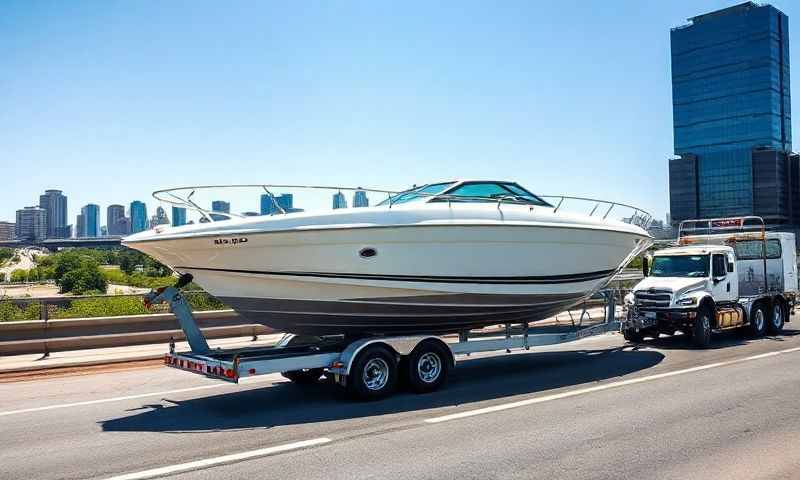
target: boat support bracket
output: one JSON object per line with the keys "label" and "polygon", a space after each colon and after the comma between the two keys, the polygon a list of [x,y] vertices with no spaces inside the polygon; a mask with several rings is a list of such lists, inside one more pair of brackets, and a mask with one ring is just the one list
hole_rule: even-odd
{"label": "boat support bracket", "polygon": [[191,308],[180,289],[189,284],[193,278],[191,274],[182,274],[175,286],[160,288],[147,293],[144,297],[145,306],[148,307],[153,304],[165,303],[169,304],[170,309],[177,319],[193,353],[202,355],[210,353],[211,350],[192,313]]}

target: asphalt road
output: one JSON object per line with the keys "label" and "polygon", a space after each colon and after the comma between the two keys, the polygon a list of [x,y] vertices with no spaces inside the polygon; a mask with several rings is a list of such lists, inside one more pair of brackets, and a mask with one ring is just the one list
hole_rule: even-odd
{"label": "asphalt road", "polygon": [[380,478],[490,479],[495,478],[597,479],[610,478],[750,479],[800,478],[800,331],[789,330],[785,336],[748,341],[729,335],[716,340],[714,349],[691,350],[680,335],[636,348],[626,345],[619,335],[597,337],[546,351],[474,356],[461,361],[445,390],[427,395],[399,394],[382,402],[352,403],[341,397],[331,385],[295,386],[276,376],[265,377],[266,382],[245,387],[221,383],[163,367],[0,384],[0,479],[111,478],[131,480],[161,475],[176,479],[263,478],[343,479]]}

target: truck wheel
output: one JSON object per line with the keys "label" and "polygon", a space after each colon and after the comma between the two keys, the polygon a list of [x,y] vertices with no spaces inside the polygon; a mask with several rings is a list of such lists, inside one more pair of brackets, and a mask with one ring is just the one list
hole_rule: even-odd
{"label": "truck wheel", "polygon": [[691,333],[691,340],[693,345],[697,348],[707,348],[711,342],[711,312],[709,308],[705,307],[701,307],[698,311],[694,321]]}
{"label": "truck wheel", "polygon": [[767,325],[767,315],[765,307],[762,303],[759,303],[753,307],[752,316],[749,327],[749,335],[754,338],[758,338],[764,336]]}
{"label": "truck wheel", "polygon": [[774,301],[772,309],[772,314],[770,317],[770,322],[768,322],[767,329],[770,334],[777,335],[781,334],[784,326],[785,320],[785,309],[783,305],[780,301]]}
{"label": "truck wheel", "polygon": [[350,371],[347,381],[347,389],[351,397],[360,400],[374,400],[386,397],[394,390],[397,379],[397,363],[396,356],[385,347],[380,345],[373,345],[364,349],[357,357]]}
{"label": "truck wheel", "polygon": [[324,370],[321,368],[315,368],[313,369],[307,369],[283,372],[282,371],[282,376],[297,384],[304,385],[316,383],[322,375]]}
{"label": "truck wheel", "polygon": [[644,339],[644,332],[641,330],[636,331],[635,329],[630,328],[623,331],[623,335],[625,340],[633,343],[642,343]]}
{"label": "truck wheel", "polygon": [[436,341],[428,341],[420,343],[409,355],[407,366],[408,380],[411,390],[417,393],[428,393],[436,390],[445,383],[449,372],[450,361],[450,357],[449,353],[445,347]]}

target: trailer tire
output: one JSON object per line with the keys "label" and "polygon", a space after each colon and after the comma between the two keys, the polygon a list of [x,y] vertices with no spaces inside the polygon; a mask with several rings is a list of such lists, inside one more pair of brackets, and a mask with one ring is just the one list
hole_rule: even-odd
{"label": "trailer tire", "polygon": [[644,339],[644,332],[641,330],[636,330],[632,328],[623,330],[623,336],[626,341],[634,343],[642,343]]}
{"label": "trailer tire", "polygon": [[782,301],[776,299],[772,305],[770,320],[767,325],[768,332],[773,335],[778,335],[782,333],[784,327],[786,315],[786,308]]}
{"label": "trailer tire", "polygon": [[395,353],[385,346],[381,345],[372,345],[367,347],[358,354],[350,370],[347,380],[347,386],[348,394],[353,398],[359,400],[376,400],[386,397],[395,389],[398,375],[398,365]]}
{"label": "trailer tire", "polygon": [[691,341],[693,346],[697,348],[707,348],[711,342],[711,309],[707,306],[703,306],[698,309],[691,331]]}
{"label": "trailer tire", "polygon": [[764,304],[761,301],[752,307],[752,315],[748,329],[749,335],[754,338],[759,338],[764,336],[767,327],[768,317]]}
{"label": "trailer tire", "polygon": [[280,374],[297,385],[306,385],[316,383],[322,375],[325,369],[320,368],[314,368],[312,369],[307,369],[283,372]]}
{"label": "trailer tire", "polygon": [[437,341],[424,341],[415,347],[409,356],[406,365],[406,375],[410,389],[416,393],[428,393],[437,390],[446,382],[449,372],[451,363],[449,349]]}

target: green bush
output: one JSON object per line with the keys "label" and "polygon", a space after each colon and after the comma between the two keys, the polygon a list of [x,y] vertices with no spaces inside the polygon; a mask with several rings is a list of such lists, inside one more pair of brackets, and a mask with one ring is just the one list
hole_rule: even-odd
{"label": "green bush", "polygon": [[71,292],[78,295],[85,294],[89,294],[93,292],[105,293],[107,286],[107,281],[96,264],[87,262],[82,264],[77,268],[66,272],[58,281],[62,293]]}
{"label": "green bush", "polygon": [[35,320],[40,319],[40,305],[35,302],[29,304],[25,307],[20,307],[7,300],[0,300],[0,322],[12,321]]}
{"label": "green bush", "polygon": [[49,314],[50,318],[83,318],[113,316],[136,315],[141,315],[151,313],[145,307],[141,297],[102,297],[73,300],[68,308],[64,309],[60,308]]}
{"label": "green bush", "polygon": [[14,250],[9,248],[0,248],[0,264],[2,264],[7,260],[14,257],[15,255]]}

